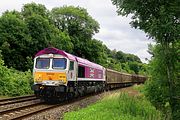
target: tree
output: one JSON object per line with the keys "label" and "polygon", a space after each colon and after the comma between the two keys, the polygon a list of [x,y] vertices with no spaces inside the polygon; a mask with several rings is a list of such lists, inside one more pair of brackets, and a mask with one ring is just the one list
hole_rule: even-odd
{"label": "tree", "polygon": [[136,62],[130,62],[129,64],[130,70],[132,70],[136,73],[134,74],[138,74],[140,70],[138,69],[140,69],[138,63]]}
{"label": "tree", "polygon": [[54,32],[56,33],[52,39],[51,38],[50,45],[52,46],[59,49],[66,51],[70,53],[72,53],[74,45],[73,44],[71,41],[70,36],[69,37],[68,33],[64,32],[59,31],[61,30],[55,29],[54,28],[55,31]]}
{"label": "tree", "polygon": [[29,31],[30,32],[28,32],[31,37],[32,38],[30,43],[29,46],[30,47],[31,45],[31,49],[32,49],[30,54],[32,55],[33,54],[40,50],[45,48],[46,46],[47,48],[50,43],[49,41],[50,41],[52,37],[51,28],[51,27],[48,20],[44,19],[43,17],[39,15],[34,14],[26,19],[27,27]]}
{"label": "tree", "polygon": [[78,7],[68,6],[69,7],[66,6],[58,8],[53,8],[51,12],[52,14],[51,16],[54,22],[54,24],[60,31],[67,32],[69,35],[74,46],[73,53],[74,54],[78,56],[88,58],[89,56],[88,52],[87,54],[86,45],[87,47],[90,42],[89,42],[92,38],[93,34],[98,32],[99,26],[98,22],[97,22],[87,13],[86,9]]}
{"label": "tree", "polygon": [[135,55],[131,54],[127,54],[125,55],[126,61],[132,62],[136,61],[138,63],[142,63],[140,59],[140,58]]}
{"label": "tree", "polygon": [[67,32],[62,32],[54,26],[53,22],[52,21],[49,16],[49,12],[45,7],[44,5],[33,3],[29,3],[31,4],[25,4],[23,7],[21,12],[13,11],[6,11],[0,18],[1,23],[0,24],[0,50],[2,50],[2,53],[5,64],[9,67],[12,67],[19,70],[24,71],[29,70],[27,69],[32,69],[33,63],[33,58],[36,52],[46,47],[50,47],[51,46],[59,48],[72,53],[73,45],[69,36]]}
{"label": "tree", "polygon": [[28,18],[30,16],[34,15],[34,14],[42,16],[44,18],[49,18],[49,12],[45,6],[41,4],[37,4],[33,2],[32,3],[28,3],[23,6],[21,12],[24,18]]}
{"label": "tree", "polygon": [[116,54],[116,59],[118,59],[121,63],[125,63],[126,62],[126,58],[124,53],[122,51],[118,51]]}
{"label": "tree", "polygon": [[105,53],[105,49],[103,43],[101,41],[94,39],[87,41],[89,42],[86,47],[86,56],[87,54],[86,58],[91,61],[102,65],[105,66],[106,66],[107,60],[106,62],[107,58],[107,54]]}
{"label": "tree", "polygon": [[18,17],[20,17],[18,13],[18,16],[12,12],[5,12],[0,18],[0,48],[2,51],[3,58],[5,63],[8,67],[12,67],[17,69],[21,69],[25,70],[24,65],[23,63],[28,59],[26,58],[28,54],[26,50],[26,44],[28,44],[30,40],[30,36],[27,34],[28,32],[27,26],[23,20]]}
{"label": "tree", "polygon": [[[180,118],[179,110],[178,110],[180,106],[177,106],[179,100],[177,98],[180,96],[174,92],[174,91],[178,89],[177,84],[179,82],[176,74],[175,73],[176,69],[175,67],[177,63],[176,61],[178,60],[176,56],[174,56],[175,44],[180,41],[179,40],[180,38],[179,34],[180,28],[179,19],[180,15],[179,2],[178,0],[165,0],[167,1],[162,0],[156,1],[158,0],[145,1],[147,0],[135,0],[137,1],[129,0],[112,0],[113,4],[116,5],[118,14],[121,15],[127,15],[131,14],[132,16],[131,26],[142,30],[146,33],[148,34],[148,36],[156,40],[156,42],[160,44],[162,48],[163,49],[160,50],[164,52],[161,52],[164,57],[165,62],[163,62],[163,66],[164,65],[166,69],[165,70],[166,72],[161,76],[166,76],[166,78],[168,85],[169,92],[167,93],[169,98],[169,102],[172,110],[172,119],[176,119]],[[159,66],[161,66],[160,64],[159,62]],[[157,58],[161,59],[160,57]]]}
{"label": "tree", "polygon": [[149,52],[150,50],[153,54],[153,57],[149,64],[150,64],[150,66],[149,70],[151,75],[151,79],[146,83],[146,92],[145,94],[148,99],[149,97],[149,99],[156,107],[157,108],[161,110],[165,113],[167,119],[168,117],[169,119],[169,114],[167,114],[169,111],[169,99],[168,94],[169,91],[167,77],[166,71],[166,67],[164,66],[165,60],[165,55],[164,57],[161,45],[156,45],[155,47],[151,46]]}
{"label": "tree", "polygon": [[24,17],[29,31],[28,31],[32,39],[29,45],[27,45],[29,48],[29,55],[32,56],[38,51],[47,47],[56,47],[64,50],[70,52],[72,51],[73,45],[68,34],[66,32],[62,32],[54,26],[54,25],[50,16],[51,13],[48,11],[44,5],[33,3],[29,3],[31,4],[25,4],[21,12]]}

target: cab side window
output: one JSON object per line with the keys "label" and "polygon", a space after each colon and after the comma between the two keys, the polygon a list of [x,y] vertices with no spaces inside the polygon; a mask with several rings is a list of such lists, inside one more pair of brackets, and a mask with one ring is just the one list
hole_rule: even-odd
{"label": "cab side window", "polygon": [[70,66],[69,70],[74,70],[74,62],[72,61],[70,61]]}
{"label": "cab side window", "polygon": [[83,78],[85,78],[85,67],[83,66],[78,66],[78,77]]}

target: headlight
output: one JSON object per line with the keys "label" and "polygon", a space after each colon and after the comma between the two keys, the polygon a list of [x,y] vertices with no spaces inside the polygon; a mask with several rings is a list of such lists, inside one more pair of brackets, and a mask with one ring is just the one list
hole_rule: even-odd
{"label": "headlight", "polygon": [[40,74],[36,74],[38,75],[35,75],[34,81],[37,82],[42,82],[42,75]]}

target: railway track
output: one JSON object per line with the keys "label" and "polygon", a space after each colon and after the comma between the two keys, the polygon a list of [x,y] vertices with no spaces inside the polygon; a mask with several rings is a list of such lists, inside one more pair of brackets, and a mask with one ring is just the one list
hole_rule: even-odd
{"label": "railway track", "polygon": [[[29,98],[33,98],[35,96],[22,97],[6,99],[0,100],[0,103],[2,102],[6,102],[6,105],[2,104],[0,104],[0,115],[0,120],[16,120],[28,118],[32,116],[33,115],[37,115],[41,113],[42,112],[56,108],[61,106],[63,107],[65,105],[72,104],[77,101],[87,98],[94,95],[101,94],[99,93],[91,93],[93,94],[89,94],[85,96],[84,96],[74,99],[62,102],[58,104],[48,104],[44,102],[39,100],[39,99],[32,100]],[[7,106],[10,105],[14,106],[14,104],[20,104],[22,104],[19,106],[11,107],[3,109],[1,109],[1,107]],[[7,99],[9,103],[7,105],[7,101],[6,101]],[[19,103],[15,103],[16,100]],[[12,103],[14,103],[13,104],[9,104]],[[28,100],[29,99],[31,100]],[[26,100],[28,101],[25,101]],[[23,102],[20,102],[21,101]]]}
{"label": "railway track", "polygon": [[14,97],[12,98],[0,99],[0,106],[5,105],[17,103],[28,101],[32,100],[36,100],[37,98],[36,99],[35,95],[29,95],[27,96]]}
{"label": "railway track", "polygon": [[[32,100],[34,102],[29,103],[27,103],[31,101],[22,102],[21,104],[23,105],[19,106],[6,109],[2,109],[2,111],[0,108],[0,120],[15,120],[24,119],[30,117],[30,116],[38,114],[44,111],[45,111],[59,107],[64,105],[71,104],[79,100],[85,99],[86,98],[92,96],[92,94],[88,94],[90,95],[83,96],[76,99],[74,99],[62,102],[58,104],[48,104],[43,102],[39,100],[34,101]],[[1,104],[0,107],[2,106]],[[10,101],[12,101],[11,99]]]}
{"label": "railway track", "polygon": [[[14,114],[14,113],[18,113],[18,110],[21,109],[26,109],[31,106],[35,106],[43,103],[39,100],[41,99],[36,98],[35,95],[29,95],[27,96],[14,97],[12,98],[0,99],[0,120],[2,119],[4,120],[11,119]],[[8,117],[9,116],[11,117]]]}
{"label": "railway track", "polygon": [[22,119],[34,114],[50,109],[51,109],[58,106],[59,105],[49,105],[43,103],[43,102],[40,102],[32,104],[28,105],[25,105],[23,106],[10,109],[5,109],[7,110],[0,111],[0,120],[2,119],[3,120],[17,120]]}

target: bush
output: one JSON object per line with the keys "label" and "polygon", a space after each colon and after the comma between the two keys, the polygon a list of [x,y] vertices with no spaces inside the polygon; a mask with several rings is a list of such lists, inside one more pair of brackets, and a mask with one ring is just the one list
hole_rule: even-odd
{"label": "bush", "polygon": [[5,96],[18,96],[22,95],[31,94],[33,93],[30,86],[31,86],[32,80],[32,76],[31,71],[21,72],[14,69],[13,68],[9,69],[5,66],[4,67],[4,62],[1,58],[0,61],[0,77],[1,75],[0,80],[0,95]]}

